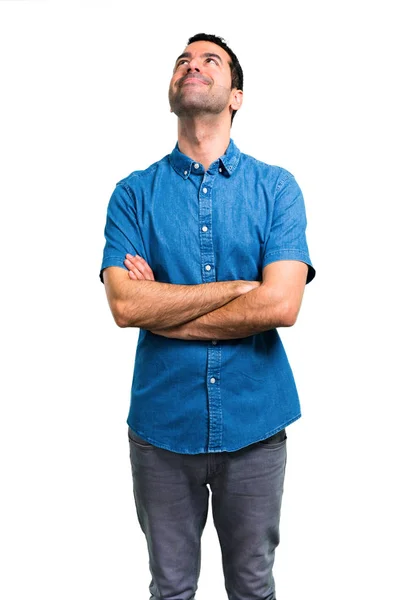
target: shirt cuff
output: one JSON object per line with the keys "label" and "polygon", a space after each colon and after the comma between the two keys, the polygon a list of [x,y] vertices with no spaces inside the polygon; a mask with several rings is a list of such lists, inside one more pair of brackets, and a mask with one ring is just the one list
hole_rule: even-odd
{"label": "shirt cuff", "polygon": [[125,270],[129,270],[125,267],[124,263],[125,257],[121,258],[120,256],[111,256],[109,257],[105,257],[103,260],[99,276],[102,283],[104,283],[103,276],[103,272],[105,268],[112,266],[121,267],[125,269]]}
{"label": "shirt cuff", "polygon": [[313,280],[315,276],[316,272],[312,264],[308,253],[295,249],[279,249],[281,250],[270,251],[265,257],[263,263],[263,268],[267,265],[277,261],[284,260],[297,260],[304,263],[308,265],[308,271],[306,283],[307,284]]}

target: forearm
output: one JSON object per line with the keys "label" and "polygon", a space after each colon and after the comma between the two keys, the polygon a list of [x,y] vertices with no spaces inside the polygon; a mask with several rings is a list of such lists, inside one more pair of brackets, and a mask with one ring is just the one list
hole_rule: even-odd
{"label": "forearm", "polygon": [[153,330],[153,333],[167,337],[190,340],[234,339],[247,337],[277,327],[293,325],[293,316],[288,313],[287,304],[277,291],[262,285],[233,300],[221,307],[178,327],[162,330]]}
{"label": "forearm", "polygon": [[110,304],[115,319],[120,327],[139,327],[150,330],[174,327],[196,319],[209,312],[217,309],[250,290],[254,287],[250,282],[236,281],[215,282],[196,285],[181,285],[162,283],[154,281],[135,281],[127,280],[124,285],[119,287],[119,299],[114,301],[114,307]]}

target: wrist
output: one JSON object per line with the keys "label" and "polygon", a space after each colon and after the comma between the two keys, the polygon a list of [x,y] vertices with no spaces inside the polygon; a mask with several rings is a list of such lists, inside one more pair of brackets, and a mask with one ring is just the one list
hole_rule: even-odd
{"label": "wrist", "polygon": [[257,281],[252,281],[240,280],[236,283],[238,283],[238,288],[239,295],[242,295],[247,293],[257,288],[261,285],[261,283]]}

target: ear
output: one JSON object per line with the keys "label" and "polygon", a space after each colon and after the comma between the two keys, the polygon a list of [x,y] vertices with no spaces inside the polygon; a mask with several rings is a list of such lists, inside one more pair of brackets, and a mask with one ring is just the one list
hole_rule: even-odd
{"label": "ear", "polygon": [[242,90],[234,89],[233,91],[232,89],[231,102],[230,107],[235,111],[239,110],[242,104],[243,100],[243,92]]}

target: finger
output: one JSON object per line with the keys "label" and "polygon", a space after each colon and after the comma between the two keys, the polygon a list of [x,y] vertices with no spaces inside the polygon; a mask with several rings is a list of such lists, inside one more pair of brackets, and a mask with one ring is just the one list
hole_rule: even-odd
{"label": "finger", "polygon": [[132,260],[126,259],[124,260],[124,264],[129,271],[135,276],[130,279],[137,280],[155,280],[152,272],[150,269],[150,273],[142,273],[143,269],[135,259],[135,257],[132,257]]}
{"label": "finger", "polygon": [[145,269],[145,275],[147,280],[155,280],[153,272],[149,266],[148,265]]}
{"label": "finger", "polygon": [[[141,258],[138,254],[134,255],[127,253],[125,257],[127,259],[133,261],[131,260],[137,259],[141,259]],[[143,258],[142,260],[144,260]]]}
{"label": "finger", "polygon": [[134,264],[131,260],[125,259],[124,262],[124,264],[128,270],[131,270],[134,265]]}
{"label": "finger", "polygon": [[135,280],[136,282],[137,278],[132,271],[128,271],[128,274],[131,280]]}
{"label": "finger", "polygon": [[140,271],[146,276],[146,279],[149,279],[154,280],[154,275],[152,270],[148,263],[143,258],[138,255],[135,258],[135,264]]}
{"label": "finger", "polygon": [[145,276],[137,269],[135,265],[132,265],[130,271],[132,271],[136,278],[136,279],[141,280],[145,280]]}
{"label": "finger", "polygon": [[134,265],[138,271],[142,273],[143,277],[147,280],[155,280],[154,275],[150,267],[144,261],[144,264],[139,261],[135,258],[133,260],[126,264]]}
{"label": "finger", "polygon": [[146,275],[146,270],[145,266],[142,261],[141,261],[137,259],[139,258],[135,257],[130,261],[132,265],[134,265],[137,270],[145,277]]}

